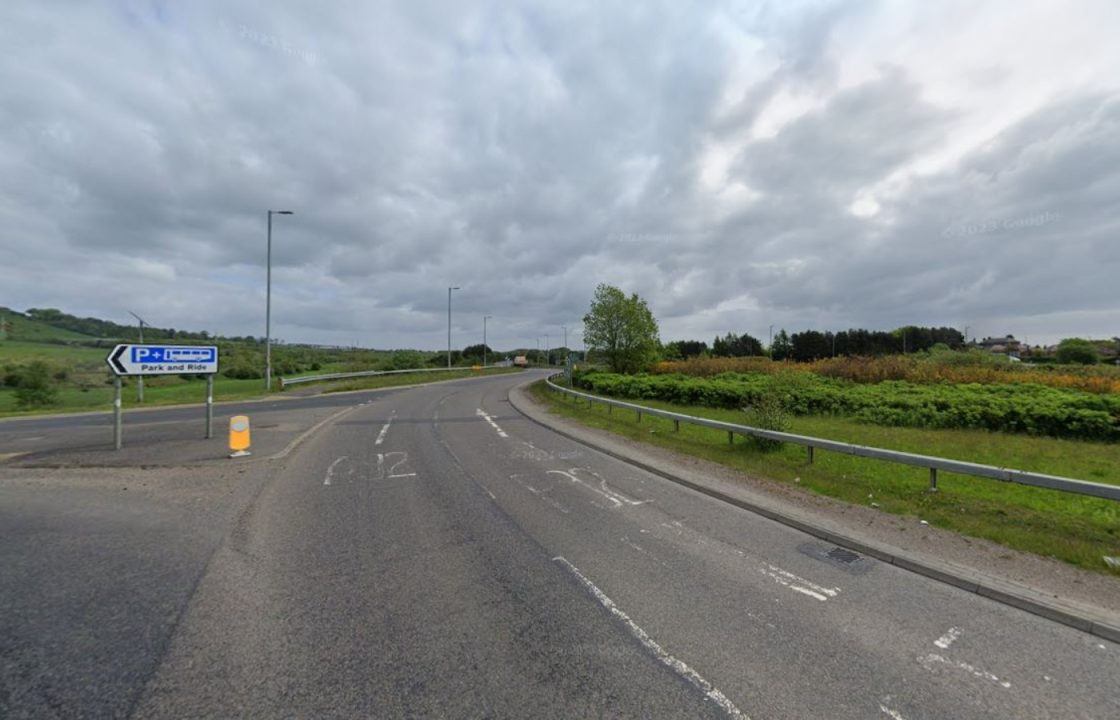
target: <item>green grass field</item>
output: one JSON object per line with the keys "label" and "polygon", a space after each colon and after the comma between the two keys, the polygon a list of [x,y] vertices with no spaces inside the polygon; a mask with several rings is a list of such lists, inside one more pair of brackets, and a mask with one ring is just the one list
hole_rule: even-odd
{"label": "green grass field", "polygon": [[[807,464],[805,448],[787,445],[774,452],[760,452],[749,439],[739,438],[730,446],[725,432],[683,424],[679,433],[673,432],[673,422],[645,416],[639,424],[633,412],[615,410],[611,415],[602,404],[591,408],[552,392],[542,382],[532,385],[532,392],[556,413],[626,437],[717,462],[745,472],[792,484],[818,493],[865,506],[875,501],[883,512],[919,517],[933,525],[1001,543],[1005,546],[1055,558],[1097,572],[1120,575],[1104,563],[1102,556],[1120,556],[1120,502],[939,472],[939,493],[928,493],[928,470],[817,450],[813,464]],[[970,430],[935,430],[875,426],[840,417],[808,416],[791,418],[791,432],[842,441],[1046,473],[1120,485],[1120,444],[1088,442]],[[681,406],[645,400],[641,404],[709,418],[745,424],[744,412]]]}

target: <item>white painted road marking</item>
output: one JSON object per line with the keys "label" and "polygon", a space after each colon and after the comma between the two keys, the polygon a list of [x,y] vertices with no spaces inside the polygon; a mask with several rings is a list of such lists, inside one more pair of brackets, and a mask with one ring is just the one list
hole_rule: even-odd
{"label": "white painted road marking", "polygon": [[882,712],[890,717],[894,720],[906,720],[902,714],[897,711],[892,709],[881,703],[880,703],[879,707]]}
{"label": "white painted road marking", "polygon": [[608,487],[605,479],[591,471],[594,474],[600,479],[599,487],[596,487],[592,484],[582,481],[577,475],[579,468],[573,468],[569,471],[555,470],[548,470],[547,474],[557,474],[566,477],[573,482],[584,486],[603,496],[613,504],[614,508],[618,508],[625,504],[632,506],[645,504],[646,501],[638,501],[628,497]]}
{"label": "white painted road marking", "polygon": [[917,658],[919,664],[928,670],[933,671],[933,664],[938,663],[943,664],[963,670],[978,678],[984,679],[995,683],[1006,689],[1011,687],[1011,683],[1001,679],[997,676],[989,672],[982,670],[964,662],[951,660],[935,653],[930,654]]}
{"label": "white painted road marking", "polygon": [[841,588],[829,588],[821,586],[775,566],[767,564],[765,568],[759,568],[760,572],[770,577],[776,582],[793,590],[821,601],[825,601],[835,596],[840,592]]}
{"label": "white painted road marking", "polygon": [[342,456],[333,461],[328,468],[325,477],[323,484],[328,486],[331,485],[331,481],[335,468],[341,461],[345,460],[349,456]]}
{"label": "white painted road marking", "polygon": [[381,429],[375,441],[375,446],[378,446],[382,444],[393,420],[395,417],[395,411],[390,416],[387,421]]}
{"label": "white painted road marking", "polygon": [[562,556],[552,558],[563,565],[590,591],[597,601],[623,623],[634,637],[663,664],[670,668],[680,676],[702,692],[709,699],[726,712],[730,718],[748,718],[724,694],[684,662],[671,655],[654,640],[604,593],[572,564]]}
{"label": "white painted road marking", "polygon": [[[398,468],[408,460],[407,452],[396,451],[385,453],[377,453],[377,476],[375,479],[379,480],[385,478],[390,479],[410,477],[416,476],[416,472],[406,473],[397,472]],[[389,465],[387,476],[385,465],[393,456],[399,456],[399,459]]]}
{"label": "white painted road marking", "polygon": [[561,512],[565,514],[570,514],[570,509],[566,507],[550,496],[546,493],[522,480],[520,474],[513,474],[509,477],[522,486],[527,490],[538,497],[542,500]]}
{"label": "white painted road marking", "polygon": [[952,643],[960,637],[961,633],[961,628],[953,627],[948,630],[945,634],[938,639],[934,641],[934,644],[941,649],[948,649]]}
{"label": "white painted road marking", "polygon": [[501,438],[508,438],[508,436],[486,412],[480,408],[478,408],[475,414],[485,419],[497,433]]}

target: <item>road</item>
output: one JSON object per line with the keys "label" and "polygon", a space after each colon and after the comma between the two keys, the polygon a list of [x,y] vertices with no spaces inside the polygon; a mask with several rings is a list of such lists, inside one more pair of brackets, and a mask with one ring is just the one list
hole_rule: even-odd
{"label": "road", "polygon": [[[117,476],[52,485],[6,477],[0,485],[0,560],[19,571],[0,581],[7,620],[0,620],[0,716],[44,717],[82,714],[147,717],[634,717],[867,718],[1120,717],[1120,646],[871,559],[854,558],[795,531],[602,455],[521,417],[508,404],[506,392],[524,376],[501,376],[349,398],[354,410],[329,423],[283,460],[232,470],[199,470],[190,500],[178,480],[168,479],[121,516],[97,493]],[[69,576],[82,563],[100,568],[103,603],[73,600]],[[105,570],[127,586],[150,589],[150,602],[115,596]],[[113,635],[88,647],[96,661],[71,650],[110,626]],[[84,557],[73,534],[89,539]],[[35,572],[42,557],[49,584]],[[27,538],[45,523],[52,532]]]}

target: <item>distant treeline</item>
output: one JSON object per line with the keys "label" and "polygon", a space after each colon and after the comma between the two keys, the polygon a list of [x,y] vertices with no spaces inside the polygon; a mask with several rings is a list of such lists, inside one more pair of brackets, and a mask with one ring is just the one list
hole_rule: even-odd
{"label": "distant treeline", "polygon": [[[769,355],[775,360],[811,361],[832,356],[875,356],[926,351],[940,343],[955,350],[964,346],[964,337],[958,330],[948,327],[929,327],[908,326],[891,331],[877,331],[862,329],[851,329],[835,333],[811,330],[789,334],[784,328],[775,335]],[[664,346],[665,358],[671,360],[700,356],[723,357],[764,356],[768,354],[761,341],[748,334],[729,333],[725,336],[715,338],[710,347],[706,342],[693,340],[673,341]]]}
{"label": "distant treeline", "polygon": [[[92,317],[80,318],[52,308],[32,308],[23,313],[29,319],[96,338],[135,340],[139,338],[139,329],[137,324],[122,325],[114,322]],[[162,328],[145,325],[143,330],[145,341],[166,340],[199,340],[204,341],[215,339],[206,331],[193,332],[168,328]],[[244,342],[262,342],[251,336],[244,337],[226,337],[225,340]]]}

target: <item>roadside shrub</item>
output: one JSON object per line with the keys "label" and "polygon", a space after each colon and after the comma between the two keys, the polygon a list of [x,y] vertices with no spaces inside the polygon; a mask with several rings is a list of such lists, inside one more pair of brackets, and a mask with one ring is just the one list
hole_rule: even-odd
{"label": "roadside shrub", "polygon": [[57,400],[57,389],[52,385],[50,369],[43,361],[34,361],[23,368],[16,386],[15,395],[17,406],[22,409],[51,405]]}
{"label": "roadside shrub", "polygon": [[727,373],[706,379],[681,375],[622,375],[600,372],[581,373],[577,377],[578,384],[592,392],[626,398],[653,399],[672,403],[733,409],[757,405],[770,395],[778,396],[787,412],[794,415],[831,414],[850,416],[873,424],[937,428],[969,428],[1104,441],[1120,440],[1120,395],[1095,393],[1024,383],[984,384],[916,383],[895,380],[868,384],[792,370],[778,373]]}
{"label": "roadside shrub", "polygon": [[240,363],[232,362],[222,369],[222,375],[231,379],[259,379],[263,378],[263,373],[261,369],[247,363]]}
{"label": "roadside shrub", "polygon": [[[789,415],[784,401],[779,393],[774,392],[763,396],[752,405],[742,408],[747,415],[746,424],[759,429],[788,432],[791,426]],[[776,451],[782,447],[782,441],[750,436],[749,441],[758,449],[764,452]]]}

